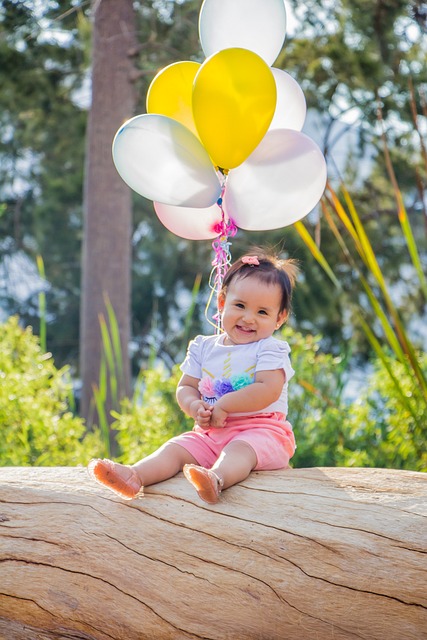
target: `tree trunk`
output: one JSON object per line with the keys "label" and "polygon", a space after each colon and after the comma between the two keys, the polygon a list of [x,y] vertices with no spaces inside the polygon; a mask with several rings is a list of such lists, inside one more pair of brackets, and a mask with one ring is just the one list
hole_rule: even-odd
{"label": "tree trunk", "polygon": [[427,534],[427,476],[420,473],[392,470],[320,468],[254,473],[245,481],[225,491],[217,505],[203,503],[182,475],[146,489],[145,496],[126,503],[90,480],[82,468],[4,468],[0,470],[1,495],[0,514],[0,637],[8,640],[101,639],[129,640],[179,638],[300,640],[420,640],[427,637]]}
{"label": "tree trunk", "polygon": [[129,392],[130,368],[128,350],[130,335],[130,276],[131,254],[131,191],[118,175],[112,160],[112,141],[117,130],[123,122],[134,115],[135,98],[131,75],[133,66],[130,51],[135,48],[135,19],[132,0],[94,0],[94,6],[92,73],[92,102],[88,123],[84,197],[84,209],[85,215],[83,245],[81,321],[80,334],[80,360],[82,384],[81,414],[90,422],[93,385],[98,385],[101,359],[103,350],[100,329],[100,314],[107,320],[106,299],[111,303],[119,328],[123,365],[122,385],[119,394]]}

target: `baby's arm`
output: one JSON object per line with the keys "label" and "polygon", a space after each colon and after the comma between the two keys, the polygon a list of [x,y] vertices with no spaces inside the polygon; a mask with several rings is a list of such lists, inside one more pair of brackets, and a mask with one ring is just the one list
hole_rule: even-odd
{"label": "baby's arm", "polygon": [[206,402],[202,400],[198,387],[199,379],[193,377],[186,374],[183,374],[178,384],[176,394],[177,401],[183,412],[194,419],[197,424],[203,428],[209,428],[212,411],[212,407]]}
{"label": "baby's arm", "polygon": [[223,427],[229,413],[241,413],[258,412],[277,400],[280,396],[286,379],[285,373],[283,369],[271,370],[260,371],[255,374],[255,382],[241,389],[226,394],[219,399],[214,405],[210,422],[212,427]]}

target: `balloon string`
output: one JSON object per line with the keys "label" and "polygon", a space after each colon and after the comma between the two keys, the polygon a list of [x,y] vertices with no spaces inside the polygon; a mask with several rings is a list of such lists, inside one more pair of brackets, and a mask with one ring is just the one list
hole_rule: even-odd
{"label": "balloon string", "polygon": [[212,246],[214,253],[214,257],[212,263],[212,268],[209,279],[209,285],[211,290],[205,311],[205,315],[210,325],[214,327],[217,335],[222,332],[221,320],[221,316],[217,311],[213,316],[214,323],[208,318],[208,311],[215,293],[217,298],[222,288],[224,277],[231,263],[231,254],[230,247],[232,243],[229,241],[229,237],[234,237],[237,232],[237,227],[232,219],[226,215],[223,206],[223,199],[225,188],[225,180],[217,203],[221,211],[221,221],[215,224],[214,230],[218,233],[218,237],[212,242]]}

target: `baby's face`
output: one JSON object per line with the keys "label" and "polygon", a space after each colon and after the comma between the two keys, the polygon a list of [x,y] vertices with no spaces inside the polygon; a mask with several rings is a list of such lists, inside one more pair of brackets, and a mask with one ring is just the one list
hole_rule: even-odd
{"label": "baby's face", "polygon": [[219,309],[222,314],[222,325],[226,335],[225,344],[248,344],[271,336],[276,329],[280,327],[286,319],[286,311],[280,312],[280,307],[282,296],[281,287],[277,284],[267,285],[256,277],[249,276],[244,278],[236,277],[228,286],[226,296],[220,296],[218,303]]}

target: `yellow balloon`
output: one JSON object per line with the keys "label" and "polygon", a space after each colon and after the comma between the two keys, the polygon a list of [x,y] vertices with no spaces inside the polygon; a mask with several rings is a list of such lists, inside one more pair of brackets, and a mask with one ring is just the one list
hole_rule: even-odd
{"label": "yellow balloon", "polygon": [[276,83],[271,69],[263,59],[252,51],[240,48],[228,48],[212,55],[203,63],[198,71],[194,81],[192,102],[194,119],[200,139],[211,157],[215,165],[223,169],[231,169],[241,164],[257,146],[267,131],[274,114],[276,105]]}
{"label": "yellow balloon", "polygon": [[201,65],[198,63],[190,61],[184,61],[171,64],[159,72],[152,81],[149,87],[146,100],[147,113],[159,114],[173,118],[188,128],[198,136],[194,121],[192,110],[192,91],[194,79]]}

